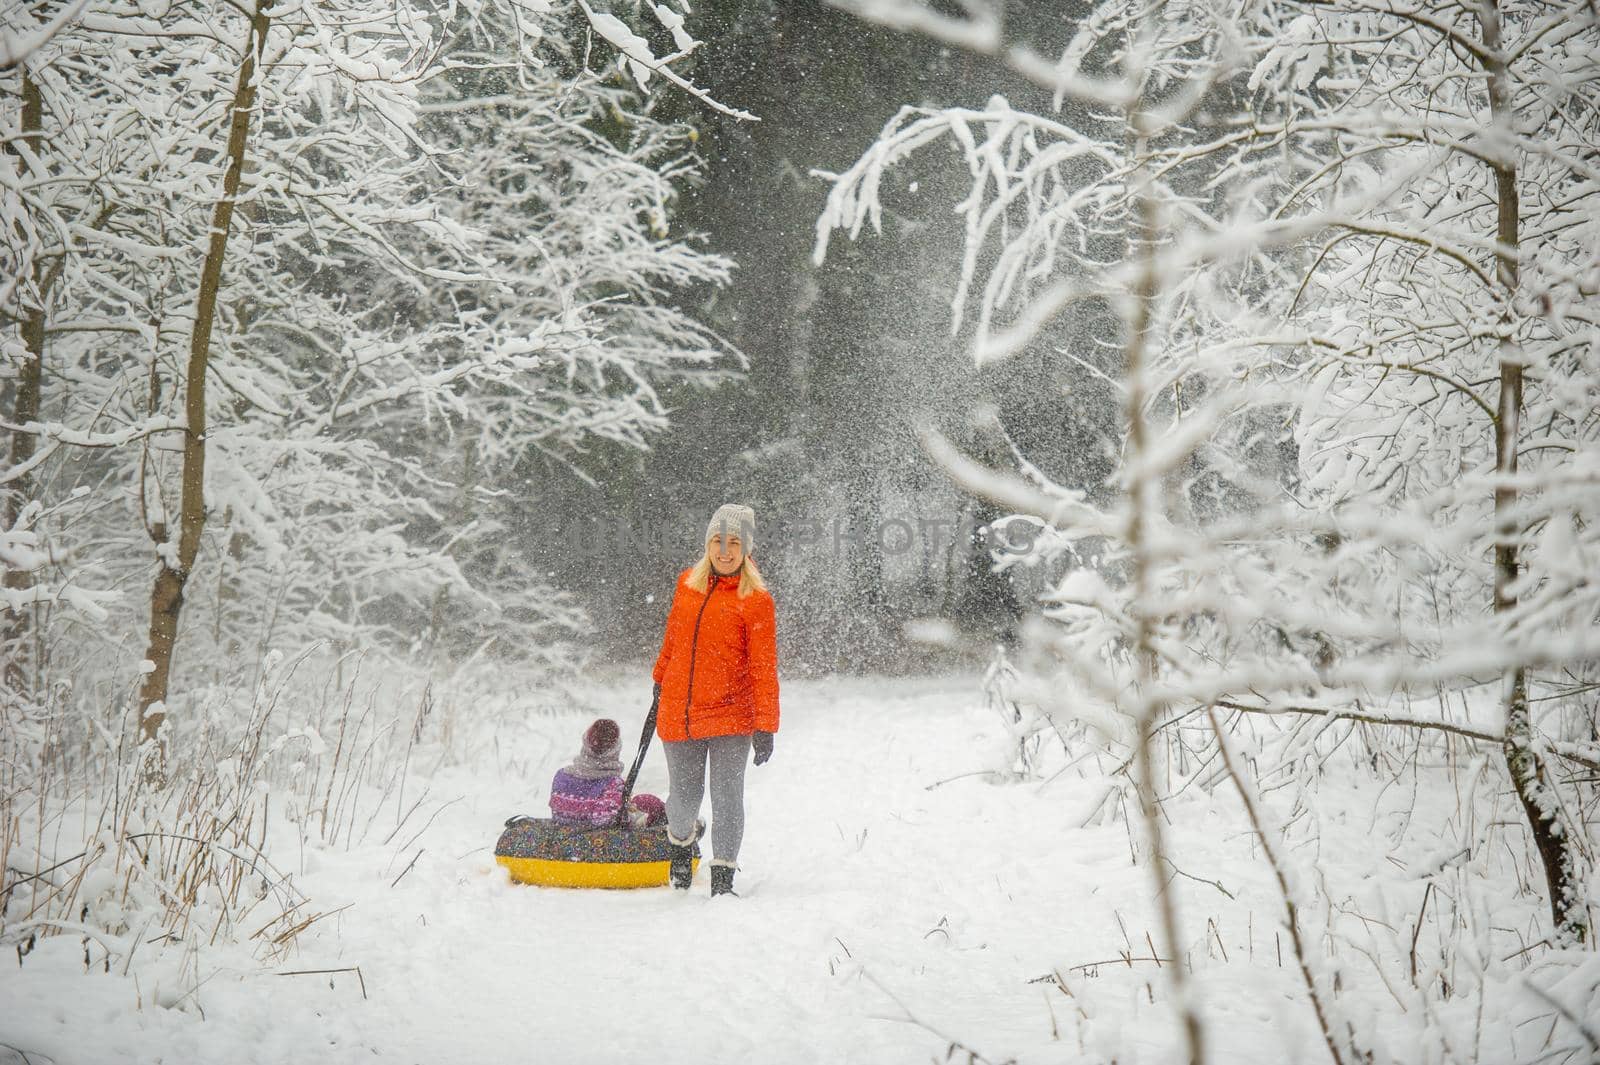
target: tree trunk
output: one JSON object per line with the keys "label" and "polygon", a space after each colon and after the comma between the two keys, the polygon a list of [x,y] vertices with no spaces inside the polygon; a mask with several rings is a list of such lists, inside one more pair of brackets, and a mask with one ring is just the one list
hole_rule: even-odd
{"label": "tree trunk", "polygon": [[[1514,337],[1514,300],[1518,284],[1519,223],[1520,205],[1515,162],[1507,157],[1494,166],[1498,200],[1497,278],[1502,288],[1502,310],[1498,354],[1500,388],[1496,430],[1495,546],[1494,611],[1505,615],[1517,606],[1515,583],[1519,570],[1519,524],[1516,512],[1518,460],[1525,370]],[[1503,750],[1511,779],[1521,803],[1545,871],[1556,940],[1582,942],[1587,936],[1587,917],[1579,858],[1568,846],[1557,797],[1537,747],[1527,699],[1526,669],[1515,665],[1504,675],[1505,727]],[[1513,116],[1510,79],[1503,53],[1497,4],[1490,0],[1481,7],[1480,18],[1488,61],[1490,107],[1493,124],[1509,132]],[[1509,136],[1500,140],[1501,151],[1511,153]]]}
{"label": "tree trunk", "polygon": [[[11,430],[8,462],[12,470],[30,461],[36,450],[36,435],[24,427],[39,418],[45,331],[44,265],[42,255],[36,254],[32,266],[32,297],[21,328],[26,357],[18,376],[14,406],[10,414]],[[19,645],[27,638],[29,628],[25,614],[7,612],[0,634],[0,648],[9,648],[0,682],[13,692],[23,693],[28,684]],[[21,84],[21,139],[36,158],[42,151],[42,95],[27,69],[23,68]],[[4,493],[4,506],[0,518],[0,530],[10,530],[16,525],[31,489],[32,476],[25,473],[16,478]],[[32,582],[28,572],[8,569],[4,575],[4,586],[9,589],[24,589]],[[20,146],[10,150],[24,160]],[[20,169],[27,171],[29,165],[23,160]]]}
{"label": "tree trunk", "polygon": [[[205,522],[206,395],[209,349],[232,215],[245,159],[252,110],[255,104],[257,67],[264,47],[269,21],[265,13],[268,0],[256,0],[233,100],[222,195],[214,207],[209,243],[202,268],[185,383],[186,434],[182,460],[180,519],[176,552],[160,552],[160,567],[152,590],[150,627],[145,657],[154,667],[146,676],[140,692],[141,735],[144,740],[157,740],[166,716],[165,706],[186,583],[197,555]],[[165,748],[158,741],[153,772],[158,780],[164,773]]]}
{"label": "tree trunk", "polygon": [[1154,725],[1164,714],[1167,704],[1151,694],[1157,681],[1156,620],[1150,615],[1149,602],[1153,595],[1151,551],[1145,542],[1148,527],[1156,516],[1158,486],[1145,463],[1151,440],[1146,411],[1149,398],[1145,367],[1159,286],[1158,245],[1161,221],[1148,154],[1150,116],[1142,98],[1127,115],[1127,136],[1133,168],[1134,232],[1128,242],[1130,255],[1138,259],[1132,312],[1125,327],[1124,370],[1127,434],[1126,462],[1134,467],[1125,489],[1129,508],[1127,540],[1132,562],[1135,680],[1137,742],[1134,752],[1135,783],[1143,822],[1149,839],[1151,881],[1160,916],[1162,945],[1172,962],[1166,969],[1187,1048],[1189,1065],[1204,1065],[1206,1058],[1200,1018],[1189,995],[1185,965],[1180,961],[1181,943],[1179,917],[1164,865],[1166,851],[1162,815],[1158,807],[1153,759]]}

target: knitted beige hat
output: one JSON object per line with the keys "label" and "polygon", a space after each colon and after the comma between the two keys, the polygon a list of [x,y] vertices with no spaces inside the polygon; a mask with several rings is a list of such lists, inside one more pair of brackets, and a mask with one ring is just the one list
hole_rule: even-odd
{"label": "knitted beige hat", "polygon": [[720,506],[711,519],[705,535],[705,540],[708,544],[712,537],[719,534],[730,535],[737,535],[741,538],[745,555],[753,553],[755,538],[755,514],[750,506],[729,503]]}

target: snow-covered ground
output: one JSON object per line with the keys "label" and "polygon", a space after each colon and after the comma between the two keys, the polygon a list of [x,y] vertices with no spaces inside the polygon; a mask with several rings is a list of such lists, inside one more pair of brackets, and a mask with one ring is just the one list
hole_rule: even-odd
{"label": "snow-covered ground", "polygon": [[[1167,988],[1151,955],[1158,925],[1137,831],[1118,815],[1083,824],[1107,788],[1093,760],[1044,780],[1009,782],[983,772],[1007,765],[1006,732],[968,677],[787,683],[775,758],[748,774],[748,827],[735,899],[710,900],[703,867],[691,893],[581,891],[513,886],[493,862],[492,844],[507,815],[543,811],[549,777],[574,752],[588,713],[533,714],[501,735],[494,764],[454,766],[434,774],[426,812],[389,843],[306,851],[297,881],[324,917],[300,936],[294,956],[264,972],[238,947],[132,966],[130,974],[83,973],[83,946],[77,936],[54,936],[0,975],[0,1062],[408,1062],[872,1062],[959,1060],[1170,1062],[1182,1060]],[[1534,1051],[1547,1026],[1520,1037],[1513,1020],[1526,999],[1491,988],[1490,1016],[1472,1019],[1481,996],[1457,994],[1447,1015],[1434,1017],[1408,980],[1406,951],[1433,858],[1395,859],[1393,846],[1438,835],[1452,797],[1416,804],[1409,789],[1370,785],[1320,805],[1318,832],[1296,831],[1302,874],[1348,907],[1338,925],[1378,926],[1370,941],[1388,976],[1346,947],[1335,1006],[1381,1060],[1455,1060],[1505,1061]],[[1168,807],[1187,951],[1214,1061],[1236,1063],[1328,1060],[1281,925],[1282,907],[1227,783],[1208,793],[1192,787]],[[1472,979],[1430,922],[1446,905],[1436,896],[1418,948],[1421,981]],[[1451,900],[1464,914],[1504,887],[1494,923],[1515,937],[1538,911],[1536,898],[1507,904],[1517,885],[1486,881],[1482,897]],[[643,719],[643,683],[601,692],[632,737]],[[665,794],[665,770],[657,748],[644,768],[640,789]],[[1334,974],[1321,925],[1309,930],[1323,977]],[[1593,965],[1574,968],[1569,1001],[1580,1002]]]}

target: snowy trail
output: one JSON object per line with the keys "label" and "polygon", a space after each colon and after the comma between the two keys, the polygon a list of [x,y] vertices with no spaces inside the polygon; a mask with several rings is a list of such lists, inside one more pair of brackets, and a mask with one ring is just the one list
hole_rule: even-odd
{"label": "snowy trail", "polygon": [[[368,899],[346,925],[342,950],[351,961],[368,954],[388,958],[368,978],[388,995],[447,1006],[451,1023],[424,1016],[362,1039],[403,1061],[489,1060],[529,1040],[556,1059],[701,1061],[922,1060],[945,1043],[909,1022],[873,980],[892,988],[907,965],[953,992],[923,1019],[940,1027],[967,1006],[977,1030],[991,1032],[1006,997],[1030,1004],[1031,1026],[1048,1035],[1040,991],[1018,980],[1012,963],[990,976],[993,933],[968,931],[973,908],[1029,907],[1005,898],[1004,879],[1021,888],[1026,877],[1016,864],[985,859],[995,828],[969,793],[998,790],[975,779],[928,791],[925,784],[994,763],[976,746],[995,737],[994,723],[974,708],[974,684],[961,681],[792,685],[774,762],[748,773],[749,821],[736,900],[709,900],[704,868],[687,898],[664,890],[615,893],[528,889],[486,872],[484,855],[413,871],[390,898]],[[383,946],[399,927],[425,964],[413,964]],[[577,718],[556,721],[555,750],[566,754],[582,724]],[[666,793],[659,753],[648,762],[640,788]],[[479,796],[474,824],[497,825],[502,810]],[[538,799],[512,803],[509,812],[542,806],[546,771],[533,783]],[[1031,971],[1048,972],[1052,955],[1045,952]]]}
{"label": "snowy trail", "polygon": [[[74,975],[70,967],[0,977],[0,997],[22,1008],[0,1025],[0,1039],[57,1062],[322,1061],[473,1063],[517,1060],[696,1062],[928,1062],[957,1040],[995,1062],[1115,1057],[1122,1062],[1170,1060],[1173,1043],[1159,976],[1150,965],[1121,966],[1067,994],[1034,978],[1084,962],[1148,954],[1148,872],[1131,866],[1126,826],[1077,827],[1105,783],[1093,772],[1045,783],[997,784],[977,772],[1004,765],[1004,733],[969,678],[800,682],[785,686],[784,721],[772,763],[748,772],[748,827],[735,899],[710,900],[703,866],[691,893],[546,890],[510,884],[489,851],[506,815],[543,811],[549,777],[576,745],[586,714],[539,717],[521,737],[502,737],[517,772],[446,770],[430,782],[435,799],[453,799],[416,843],[310,853],[300,882],[320,911],[353,904],[307,933],[288,969],[361,968],[367,999],[352,975],[277,977],[229,967],[210,976],[196,998],[203,1012],[148,1008],[152,990],[115,977]],[[1216,1044],[1233,1061],[1281,1061],[1310,1034],[1282,969],[1235,966],[1201,994],[1216,1021]],[[1221,894],[1184,883],[1200,935]],[[656,750],[642,773],[640,789],[665,794],[665,768]],[[642,709],[617,711],[626,734],[637,735]],[[423,854],[395,886],[389,886],[419,847]],[[82,952],[70,936],[51,949]],[[1095,1019],[1080,1031],[1079,1006]]]}

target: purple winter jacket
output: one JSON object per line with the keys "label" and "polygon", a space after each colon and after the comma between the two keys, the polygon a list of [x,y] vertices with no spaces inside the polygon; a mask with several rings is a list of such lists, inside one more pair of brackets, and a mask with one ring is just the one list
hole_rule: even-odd
{"label": "purple winter jacket", "polygon": [[586,778],[578,776],[564,768],[557,771],[552,781],[549,805],[555,819],[561,821],[602,825],[614,821],[622,806],[623,779],[619,776],[599,778]]}

